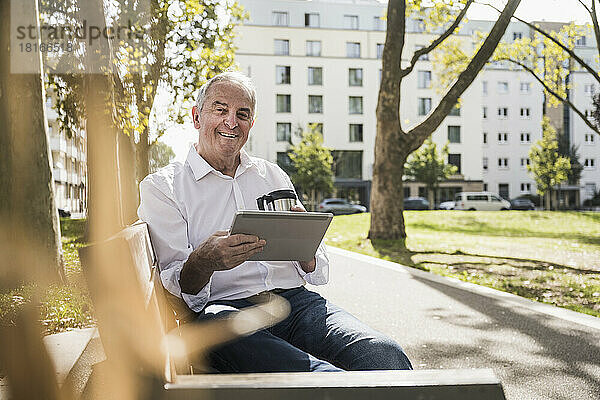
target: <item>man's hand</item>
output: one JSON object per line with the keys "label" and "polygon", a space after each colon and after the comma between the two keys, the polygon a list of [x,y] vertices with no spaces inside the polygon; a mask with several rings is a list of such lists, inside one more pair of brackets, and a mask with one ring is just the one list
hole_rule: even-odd
{"label": "man's hand", "polygon": [[[316,260],[314,257],[312,260],[308,261],[299,261],[301,267],[304,272],[308,273],[312,272],[315,270],[316,266]],[[306,211],[303,206],[299,205],[295,205],[297,206],[292,206],[290,210],[292,211],[299,212],[306,212]]]}
{"label": "man's hand", "polygon": [[190,294],[196,294],[207,284],[213,272],[231,269],[243,263],[254,254],[262,251],[266,241],[260,240],[257,236],[241,234],[228,235],[228,231],[217,231],[192,252],[184,265],[180,275],[180,284],[182,292]]}

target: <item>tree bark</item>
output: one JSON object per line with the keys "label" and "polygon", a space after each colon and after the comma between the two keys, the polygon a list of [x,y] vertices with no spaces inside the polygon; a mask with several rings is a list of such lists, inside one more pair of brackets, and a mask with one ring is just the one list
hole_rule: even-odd
{"label": "tree bark", "polygon": [[[42,77],[41,56],[39,52],[32,52],[30,61],[40,72],[33,74],[12,74],[11,67],[9,22],[11,2],[7,0],[0,0],[0,20],[4,21],[0,29],[0,49],[2,56],[0,63],[0,215],[1,226],[0,239],[6,247],[8,253],[1,252],[7,270],[0,270],[0,279],[4,283],[27,280],[39,282],[62,281],[64,277],[60,228],[54,194],[51,160],[45,108],[45,93]],[[26,11],[33,25],[37,24],[37,5],[32,0]],[[20,263],[25,256],[34,262]]]}
{"label": "tree bark", "polygon": [[123,223],[127,225],[137,221],[137,208],[139,204],[139,194],[136,173],[136,156],[135,145],[133,137],[127,135],[122,132],[118,132],[118,139],[119,169],[119,177],[121,197],[121,204],[123,216]]}
{"label": "tree bark", "polygon": [[375,156],[371,197],[371,221],[369,239],[390,239],[395,240],[405,238],[406,234],[403,213],[403,184],[402,177],[406,161],[409,154],[419,148],[423,143],[439,126],[454,106],[459,98],[470,85],[492,55],[503,35],[521,0],[509,0],[483,44],[466,68],[441,100],[439,104],[424,121],[408,132],[403,131],[400,122],[400,112],[402,73],[401,57],[405,39],[406,5],[405,0],[390,0],[388,4],[386,41],[384,47],[382,74],[377,110],[377,134],[375,142]]}
{"label": "tree bark", "polygon": [[149,174],[149,152],[150,146],[148,133],[149,129],[147,125],[144,130],[140,136],[139,142],[135,144],[136,158],[136,169],[137,181],[140,182]]}

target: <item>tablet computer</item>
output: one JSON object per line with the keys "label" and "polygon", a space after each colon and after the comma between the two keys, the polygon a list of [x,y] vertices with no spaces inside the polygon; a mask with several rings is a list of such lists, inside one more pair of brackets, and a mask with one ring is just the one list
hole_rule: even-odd
{"label": "tablet computer", "polygon": [[230,230],[230,234],[251,234],[267,241],[262,251],[253,255],[248,259],[255,261],[307,261],[312,260],[320,243],[324,236],[326,231],[332,220],[333,214],[327,213],[279,211],[247,211],[237,211]]}

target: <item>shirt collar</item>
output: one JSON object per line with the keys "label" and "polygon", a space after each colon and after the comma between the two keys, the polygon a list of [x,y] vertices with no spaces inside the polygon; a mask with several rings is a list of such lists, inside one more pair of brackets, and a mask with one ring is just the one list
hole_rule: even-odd
{"label": "shirt collar", "polygon": [[[195,180],[198,181],[212,171],[218,172],[198,153],[194,145],[192,145],[189,150],[186,162],[190,167],[193,173]],[[240,152],[240,165],[235,175],[238,176],[248,169],[255,165],[252,159],[243,148]]]}

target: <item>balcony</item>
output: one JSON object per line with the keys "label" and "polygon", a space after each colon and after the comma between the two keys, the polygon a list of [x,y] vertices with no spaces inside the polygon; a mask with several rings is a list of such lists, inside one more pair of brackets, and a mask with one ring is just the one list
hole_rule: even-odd
{"label": "balcony", "polygon": [[63,152],[63,153],[67,151],[67,143],[65,138],[54,136],[50,138],[50,144],[51,150],[56,151]]}
{"label": "balcony", "polygon": [[67,174],[65,169],[59,168],[53,168],[53,177],[54,181],[56,181],[65,182],[67,179]]}

